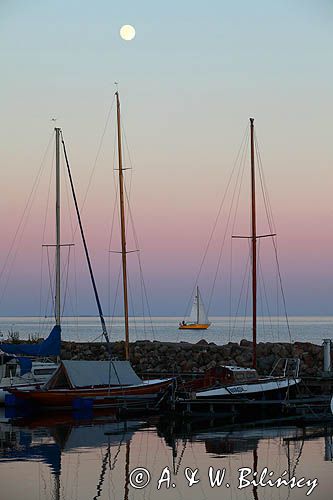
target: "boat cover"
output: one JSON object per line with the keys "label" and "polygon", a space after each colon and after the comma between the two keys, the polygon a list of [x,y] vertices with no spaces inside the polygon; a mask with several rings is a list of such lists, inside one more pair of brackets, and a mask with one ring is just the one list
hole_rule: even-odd
{"label": "boat cover", "polygon": [[74,388],[111,385],[135,385],[142,384],[142,380],[137,375],[128,361],[104,361],[70,360],[63,360],[56,371],[45,385],[45,388],[50,389],[69,387]]}
{"label": "boat cover", "polygon": [[37,344],[35,343],[31,344],[23,343],[0,343],[0,350],[9,354],[19,355],[36,356],[44,357],[51,356],[56,356],[60,355],[61,345],[61,326],[55,325],[47,338],[42,342]]}
{"label": "boat cover", "polygon": [[18,359],[20,366],[20,376],[22,376],[27,373],[30,373],[32,369],[32,362],[31,358],[27,357],[19,357],[16,359]]}

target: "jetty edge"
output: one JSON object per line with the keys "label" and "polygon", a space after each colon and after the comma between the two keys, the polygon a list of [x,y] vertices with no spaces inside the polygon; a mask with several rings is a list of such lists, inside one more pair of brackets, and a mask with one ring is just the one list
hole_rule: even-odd
{"label": "jetty edge", "polygon": [[[180,374],[200,374],[218,365],[235,365],[245,367],[252,367],[252,342],[244,339],[239,342],[229,342],[223,346],[210,343],[203,339],[196,343],[138,340],[129,344],[129,354],[133,368],[137,373],[150,375],[158,373],[165,374],[169,373]],[[321,377],[324,365],[323,346],[307,342],[296,342],[291,344],[282,342],[261,342],[257,344],[258,362],[258,372],[262,375],[268,375],[280,358],[298,357],[301,362],[300,375],[310,377]],[[108,355],[107,343],[62,341],[61,350],[61,359],[68,360],[108,360]],[[125,359],[125,341],[117,341],[111,343],[112,354],[119,360]]]}

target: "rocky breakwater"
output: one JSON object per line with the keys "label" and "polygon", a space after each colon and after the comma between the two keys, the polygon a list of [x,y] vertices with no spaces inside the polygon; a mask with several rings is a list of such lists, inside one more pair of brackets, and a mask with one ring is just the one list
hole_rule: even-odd
{"label": "rocky breakwater", "polygon": [[[210,368],[224,364],[251,367],[252,359],[252,342],[243,339],[240,343],[230,342],[226,345],[220,346],[202,340],[195,344],[185,342],[175,343],[152,341],[137,341],[130,344],[130,360],[137,373],[159,373],[163,374],[170,373],[201,373]],[[269,374],[278,359],[285,358],[298,357],[301,361],[301,375],[312,376],[320,375],[323,368],[323,351],[321,346],[309,343],[297,342],[293,344],[283,343],[267,343],[258,343],[257,350],[258,372],[263,375]],[[105,343],[89,343],[67,342],[63,341],[61,359],[108,360],[108,351]],[[116,359],[124,359],[124,342],[111,342],[112,354]]]}

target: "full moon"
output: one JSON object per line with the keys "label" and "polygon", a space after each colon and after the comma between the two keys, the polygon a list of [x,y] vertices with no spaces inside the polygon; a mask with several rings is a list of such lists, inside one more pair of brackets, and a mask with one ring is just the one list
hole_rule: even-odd
{"label": "full moon", "polygon": [[133,26],[129,25],[123,25],[120,30],[120,35],[123,40],[129,41],[135,38],[135,29]]}

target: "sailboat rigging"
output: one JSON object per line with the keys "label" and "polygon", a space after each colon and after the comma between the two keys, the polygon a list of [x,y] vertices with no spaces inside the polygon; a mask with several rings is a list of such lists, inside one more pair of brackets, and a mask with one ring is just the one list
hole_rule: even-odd
{"label": "sailboat rigging", "polygon": [[251,236],[232,236],[232,238],[247,238],[251,240],[251,252],[252,274],[252,338],[253,348],[252,365],[255,370],[257,367],[257,239],[276,236],[276,233],[257,236],[256,211],[256,191],[255,168],[255,159],[254,136],[254,118],[250,118],[250,148],[251,170]]}
{"label": "sailboat rigging", "polygon": [[65,144],[62,133],[61,134],[63,148],[71,189],[79,225],[81,237],[83,244],[88,267],[97,306],[101,323],[102,329],[102,333],[106,341],[109,350],[109,354],[111,354],[109,338],[104,317],[101,304],[99,297],[95,280],[92,267],[87,245],[80,213],[78,205],[73,181],[69,163]]}
{"label": "sailboat rigging", "polygon": [[[61,345],[61,257],[60,253],[61,247],[61,230],[60,203],[61,199],[60,182],[60,137],[61,129],[57,127],[54,129],[55,135],[55,199],[55,229],[56,241],[55,245],[42,245],[44,246],[55,246],[55,286],[54,305],[55,325],[47,338],[41,344],[20,344],[4,343],[0,344],[0,350],[15,357],[9,358],[9,365],[3,364],[0,367],[3,371],[0,383],[0,403],[4,403],[6,396],[9,394],[5,387],[25,389],[33,389],[42,384],[48,381],[51,376],[57,369],[57,364],[49,362],[36,361],[32,361],[30,357],[36,357],[43,358],[56,356],[59,361]],[[17,371],[17,361],[19,362],[20,367]]]}
{"label": "sailboat rigging", "polygon": [[74,187],[63,137],[62,142],[75,205],[79,222],[81,234],[102,326],[103,333],[107,342],[110,355],[109,361],[63,361],[57,370],[45,386],[40,389],[28,391],[11,390],[10,392],[20,399],[24,399],[43,407],[64,408],[70,408],[77,404],[88,399],[92,406],[103,407],[116,407],[121,403],[133,401],[139,402],[157,399],[173,382],[173,378],[148,380],[141,380],[134,370],[129,361],[129,341],[127,287],[125,226],[123,176],[121,146],[120,107],[119,95],[116,91],[117,109],[118,143],[120,194],[122,245],[123,280],[124,288],[125,336],[126,349],[125,354],[126,361],[116,361],[111,358],[111,349],[103,314],[92,269],[82,223],[78,208]]}
{"label": "sailboat rigging", "polygon": [[125,359],[129,361],[129,324],[128,301],[127,278],[126,236],[125,221],[124,194],[124,183],[123,174],[122,157],[121,134],[121,126],[120,103],[119,94],[117,90],[115,94],[117,106],[117,134],[118,156],[119,182],[120,221],[121,223],[121,243],[122,265],[123,287],[124,316],[125,328]]}
{"label": "sailboat rigging", "polygon": [[[263,394],[268,395],[272,398],[281,396],[289,393],[290,389],[300,383],[301,379],[298,378],[299,366],[299,360],[289,359],[285,360],[282,376],[259,377],[256,370],[257,366],[257,239],[270,236],[273,237],[275,234],[258,235],[256,225],[256,195],[255,172],[254,124],[254,119],[250,117],[250,138],[251,184],[251,236],[243,236],[233,235],[232,238],[245,238],[251,240],[252,285],[252,340],[253,345],[252,368],[245,368],[234,366],[220,366],[207,371],[203,379],[199,379],[191,385],[193,390],[196,384],[198,392],[196,394],[196,398],[227,398],[233,395],[259,398],[263,397]],[[289,376],[290,370],[294,376]],[[213,387],[217,383],[217,387]]]}

